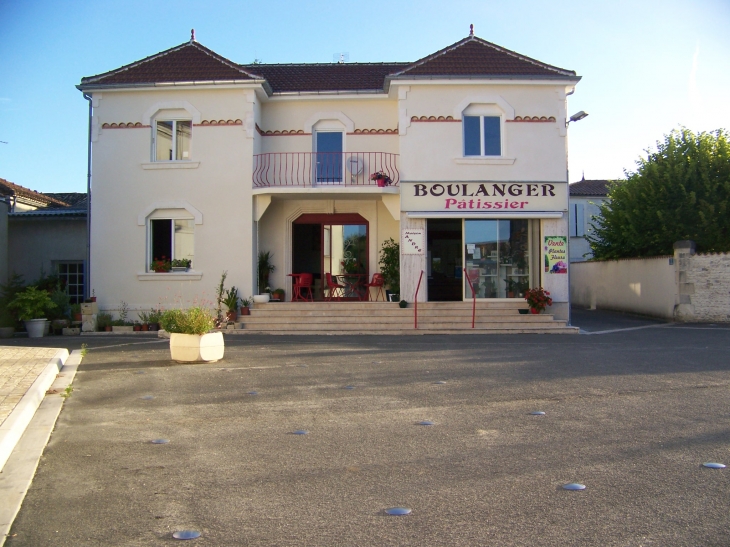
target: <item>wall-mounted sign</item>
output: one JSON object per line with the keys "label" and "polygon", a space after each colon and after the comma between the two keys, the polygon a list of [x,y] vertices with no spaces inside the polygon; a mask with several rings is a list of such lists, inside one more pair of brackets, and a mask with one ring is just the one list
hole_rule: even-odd
{"label": "wall-mounted sign", "polygon": [[422,229],[404,229],[402,233],[402,251],[404,255],[421,255],[425,254],[425,231]]}
{"label": "wall-mounted sign", "polygon": [[544,242],[545,272],[553,274],[567,274],[568,263],[567,254],[567,236],[544,236]]}
{"label": "wall-mounted sign", "polygon": [[413,182],[401,182],[401,210],[405,212],[438,211],[452,212],[495,213],[542,211],[566,211],[568,204],[568,184],[552,182],[491,182],[487,183],[469,182],[464,183],[438,182],[417,183]]}

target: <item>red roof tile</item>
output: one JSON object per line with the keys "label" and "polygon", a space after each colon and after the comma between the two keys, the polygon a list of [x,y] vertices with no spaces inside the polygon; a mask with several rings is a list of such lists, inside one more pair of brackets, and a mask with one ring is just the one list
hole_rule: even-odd
{"label": "red roof tile", "polygon": [[528,77],[576,79],[575,72],[555,67],[518,54],[473,36],[468,37],[415,63],[254,64],[240,65],[232,62],[194,41],[186,43],[109,72],[81,79],[80,89],[89,89],[95,86],[116,86],[182,82],[198,82],[228,80],[266,80],[273,93],[280,92],[384,91],[388,77],[433,77]]}
{"label": "red roof tile", "polygon": [[576,72],[552,66],[519,54],[471,35],[466,38],[433,54],[413,63],[410,67],[392,75],[401,77],[418,76],[506,76],[510,77],[523,76],[557,78],[576,77]]}
{"label": "red roof tile", "polygon": [[186,43],[109,72],[94,76],[82,78],[81,87],[85,88],[92,85],[142,84],[176,82],[190,82],[230,80],[253,80],[258,79],[256,75],[247,71],[240,66],[228,60],[196,42],[191,41]]}
{"label": "red roof tile", "polygon": [[0,196],[15,196],[28,199],[48,206],[61,207],[66,207],[70,204],[40,192],[31,190],[25,187],[15,184],[4,179],[0,178]]}

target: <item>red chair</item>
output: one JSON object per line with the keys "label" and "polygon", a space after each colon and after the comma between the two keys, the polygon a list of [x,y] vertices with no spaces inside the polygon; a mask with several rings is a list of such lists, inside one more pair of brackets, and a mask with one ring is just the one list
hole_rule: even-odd
{"label": "red chair", "polygon": [[295,280],[293,287],[294,296],[293,301],[313,301],[312,287],[313,285],[313,274],[309,273],[303,273],[301,274],[295,274]]}
{"label": "red chair", "polygon": [[375,301],[379,300],[378,299],[378,295],[383,295],[383,301],[385,301],[385,296],[383,291],[384,283],[384,279],[382,273],[374,273],[371,283],[365,283],[364,286],[367,292],[369,302],[371,299],[370,288],[377,288],[376,297]]}
{"label": "red chair", "polygon": [[337,283],[333,278],[332,273],[326,273],[326,280],[327,288],[329,291],[329,295],[324,300],[330,301],[334,298],[340,299],[344,297],[344,292],[345,286]]}

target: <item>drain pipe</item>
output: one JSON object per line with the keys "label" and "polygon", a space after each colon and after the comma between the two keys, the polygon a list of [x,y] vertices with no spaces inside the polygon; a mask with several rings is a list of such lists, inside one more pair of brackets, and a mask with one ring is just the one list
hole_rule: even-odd
{"label": "drain pipe", "polygon": [[86,254],[86,269],[84,277],[84,288],[85,298],[91,298],[90,282],[91,266],[91,208],[92,154],[92,129],[93,101],[90,95],[83,93],[83,97],[88,101],[89,105],[87,161],[87,231]]}

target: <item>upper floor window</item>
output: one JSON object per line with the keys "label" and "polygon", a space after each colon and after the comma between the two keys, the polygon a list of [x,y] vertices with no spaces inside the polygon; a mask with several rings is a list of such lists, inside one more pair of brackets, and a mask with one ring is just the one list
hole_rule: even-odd
{"label": "upper floor window", "polygon": [[153,156],[154,161],[184,161],[190,159],[190,150],[192,127],[192,120],[155,120],[153,136]]}
{"label": "upper floor window", "polygon": [[464,156],[502,156],[501,135],[501,116],[476,115],[463,115]]}
{"label": "upper floor window", "polygon": [[166,263],[176,259],[187,259],[192,263],[194,259],[194,220],[181,218],[151,218],[149,222],[149,255],[150,271],[154,268],[154,262]]}

